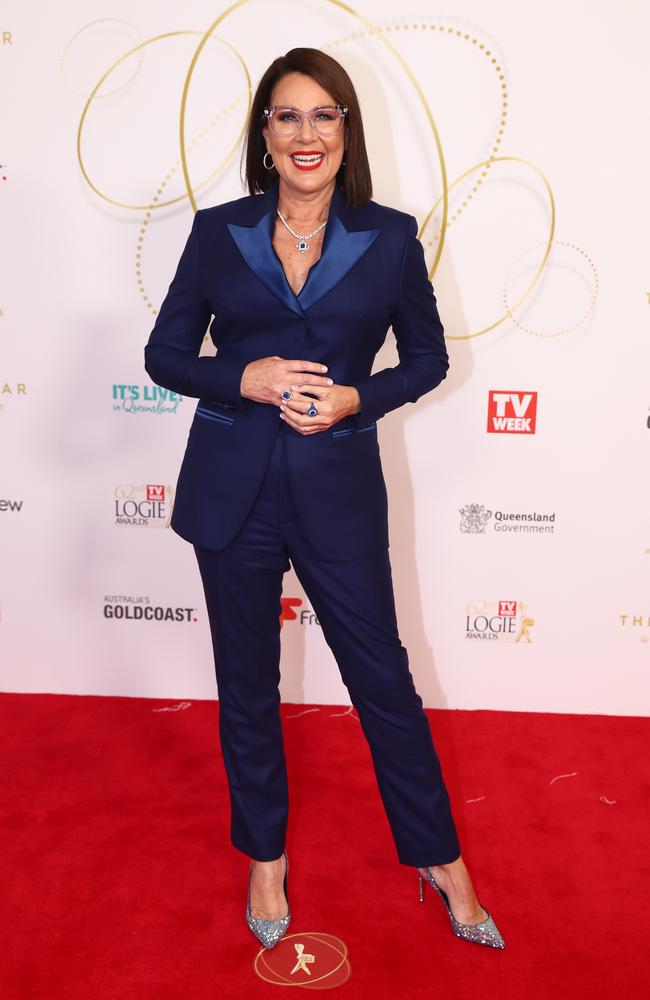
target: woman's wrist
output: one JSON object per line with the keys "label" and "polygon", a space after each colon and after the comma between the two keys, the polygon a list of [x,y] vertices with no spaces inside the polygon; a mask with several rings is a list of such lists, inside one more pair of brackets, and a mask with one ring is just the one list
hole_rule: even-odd
{"label": "woman's wrist", "polygon": [[359,413],[361,409],[361,400],[360,395],[357,389],[353,386],[349,386],[350,391],[352,396],[352,408],[350,412],[351,416],[353,414]]}

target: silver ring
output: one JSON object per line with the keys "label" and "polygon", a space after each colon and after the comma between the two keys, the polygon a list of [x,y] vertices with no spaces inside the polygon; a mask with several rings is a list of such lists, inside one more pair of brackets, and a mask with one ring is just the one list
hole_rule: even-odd
{"label": "silver ring", "polygon": [[318,415],[318,411],[312,400],[307,411],[307,415],[312,416]]}
{"label": "silver ring", "polygon": [[290,389],[286,389],[282,391],[281,396],[284,399],[288,400],[292,398],[292,390]]}

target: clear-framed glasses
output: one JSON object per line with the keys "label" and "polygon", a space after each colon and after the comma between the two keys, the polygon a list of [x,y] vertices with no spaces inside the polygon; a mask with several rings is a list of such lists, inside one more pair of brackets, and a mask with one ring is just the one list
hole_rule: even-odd
{"label": "clear-framed glasses", "polygon": [[320,106],[306,112],[291,106],[270,106],[264,108],[264,114],[270,128],[275,134],[287,137],[298,133],[302,126],[305,118],[308,118],[314,130],[324,136],[334,135],[340,128],[342,122],[348,111],[348,107],[338,104],[336,105]]}

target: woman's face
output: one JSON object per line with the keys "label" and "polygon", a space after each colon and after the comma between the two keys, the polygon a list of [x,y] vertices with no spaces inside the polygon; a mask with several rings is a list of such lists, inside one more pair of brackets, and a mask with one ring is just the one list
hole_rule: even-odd
{"label": "woman's face", "polygon": [[[306,115],[299,131],[289,137],[277,135],[266,126],[262,130],[267,149],[271,156],[280,178],[280,182],[297,194],[314,193],[327,187],[335,178],[343,159],[345,140],[345,121],[334,135],[323,136],[314,129]],[[309,76],[301,73],[289,73],[278,81],[271,95],[270,105],[289,106],[305,111],[310,111],[316,107],[334,105],[335,99]],[[296,158],[297,154],[310,155],[309,163]],[[321,159],[314,159],[316,153]]]}

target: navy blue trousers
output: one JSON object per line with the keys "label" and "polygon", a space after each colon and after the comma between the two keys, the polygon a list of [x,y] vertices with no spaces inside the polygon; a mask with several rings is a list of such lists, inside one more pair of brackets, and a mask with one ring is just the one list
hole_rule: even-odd
{"label": "navy blue trousers", "polygon": [[461,854],[449,800],[427,718],[410,672],[407,652],[398,635],[389,552],[387,548],[359,559],[340,562],[324,562],[307,540],[294,505],[285,469],[284,434],[298,432],[282,423],[261,488],[244,525],[230,544],[217,552],[194,546],[203,583],[213,643],[220,712],[219,733],[231,801],[231,839],[234,847],[259,861],[277,859],[284,850],[288,816],[288,786],[280,712],[280,618],[283,575],[292,565],[317,616],[368,741],[380,793],[400,862],[412,866],[446,864]]}

